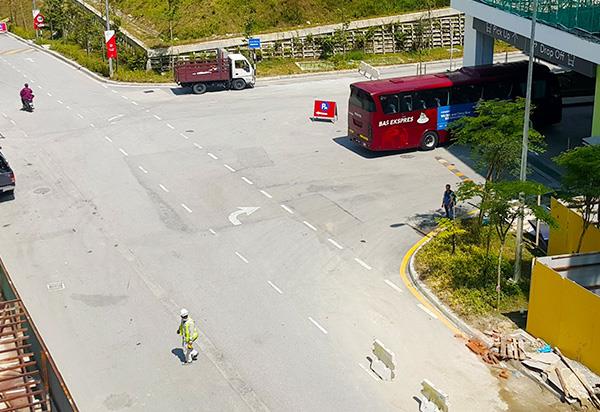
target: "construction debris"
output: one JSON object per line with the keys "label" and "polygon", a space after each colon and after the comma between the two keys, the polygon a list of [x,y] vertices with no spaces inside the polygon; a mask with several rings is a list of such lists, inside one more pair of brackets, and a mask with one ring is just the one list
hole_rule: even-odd
{"label": "construction debris", "polygon": [[[562,394],[565,402],[572,404],[589,405],[600,411],[600,397],[597,393],[596,387],[600,388],[600,384],[590,385],[581,372],[573,367],[568,359],[564,357],[558,348],[548,351],[549,345],[539,339],[535,340],[520,331],[509,335],[502,334],[496,330],[483,332],[490,338],[490,345],[477,338],[472,338],[467,341],[466,346],[486,363],[501,370],[498,376],[507,380],[511,375],[504,362],[517,361],[536,373],[532,374]],[[513,367],[519,364],[511,363]]]}

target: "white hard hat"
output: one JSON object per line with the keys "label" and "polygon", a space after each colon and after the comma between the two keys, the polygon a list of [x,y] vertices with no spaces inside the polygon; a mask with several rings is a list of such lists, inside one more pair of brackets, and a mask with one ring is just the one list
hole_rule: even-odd
{"label": "white hard hat", "polygon": [[182,318],[188,316],[188,310],[184,308],[182,310],[181,308],[180,314]]}

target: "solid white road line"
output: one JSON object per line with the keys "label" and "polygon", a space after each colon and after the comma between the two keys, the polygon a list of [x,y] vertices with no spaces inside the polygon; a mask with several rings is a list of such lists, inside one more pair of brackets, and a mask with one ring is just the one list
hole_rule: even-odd
{"label": "solid white road line", "polygon": [[286,211],[291,214],[294,214],[294,211],[286,206],[286,205],[281,204],[280,206]]}
{"label": "solid white road line", "polygon": [[214,235],[218,234],[215,232],[217,231],[212,230],[214,229],[209,228],[209,232]]}
{"label": "solid white road line", "polygon": [[186,135],[182,133],[180,133],[180,137],[181,136],[186,139],[188,139],[190,138]]}
{"label": "solid white road line", "polygon": [[193,145],[199,149],[200,149],[204,148],[200,145],[196,143],[193,143]]}
{"label": "solid white road line", "polygon": [[418,306],[418,307],[430,316],[435,319],[437,319],[437,316],[431,311],[421,304],[420,303],[416,305]]}
{"label": "solid white road line", "polygon": [[119,151],[125,156],[129,156],[127,152],[121,148],[119,148]]}
{"label": "solid white road line", "polygon": [[329,237],[328,242],[329,242],[334,245],[334,246],[340,250],[342,250],[345,248],[342,246],[334,240],[330,238]]}
{"label": "solid white road line", "polygon": [[263,190],[260,190],[261,193],[266,197],[270,199],[272,199],[272,195],[271,195],[267,192]]}
{"label": "solid white road line", "polygon": [[215,155],[209,152],[210,153],[207,153],[208,156],[215,160],[218,160],[218,157]]}
{"label": "solid white road line", "polygon": [[374,375],[374,373],[369,370],[363,365],[360,363],[358,363],[359,367],[361,367],[370,377],[379,382],[380,380],[379,378]]}
{"label": "solid white road line", "polygon": [[243,262],[248,263],[249,263],[247,259],[238,252],[236,251],[235,253]]}
{"label": "solid white road line", "polygon": [[159,116],[155,114],[152,116],[158,120],[162,120],[160,116],[159,118]]}
{"label": "solid white road line", "polygon": [[148,174],[148,171],[144,168],[142,166],[138,166],[138,167],[143,173]]}
{"label": "solid white road line", "polygon": [[106,136],[104,136],[104,137],[107,141],[112,143],[113,141],[110,137]]}
{"label": "solid white road line", "polygon": [[309,316],[308,318],[310,321],[311,322],[325,334],[328,334],[327,330],[324,328],[317,322],[311,317]]}
{"label": "solid white road line", "polygon": [[245,177],[240,178],[245,182],[250,185],[253,185],[254,183],[252,181]]}
{"label": "solid white road line", "polygon": [[270,281],[268,281],[268,284],[275,290],[280,294],[283,294],[283,291],[273,283]]}
{"label": "solid white road line", "polygon": [[384,279],[385,283],[388,285],[393,289],[400,293],[403,293],[403,290],[395,284],[389,280],[388,279]]}
{"label": "solid white road line", "polygon": [[192,213],[192,211],[188,206],[183,203],[181,203],[181,205],[188,213]]}
{"label": "solid white road line", "polygon": [[312,225],[308,222],[307,221],[303,221],[304,224],[308,227],[314,231],[317,231],[317,228]]}
{"label": "solid white road line", "polygon": [[166,124],[167,126],[168,127],[173,130],[176,128],[172,125],[168,123]]}
{"label": "solid white road line", "polygon": [[373,268],[370,266],[366,263],[360,259],[358,258],[354,258],[355,261],[368,270],[370,270]]}
{"label": "solid white road line", "polygon": [[160,184],[159,185],[159,186],[164,192],[169,193],[169,191],[164,185]]}
{"label": "solid white road line", "polygon": [[225,165],[223,166],[232,172],[236,172],[236,169],[233,168],[227,164],[223,164]]}

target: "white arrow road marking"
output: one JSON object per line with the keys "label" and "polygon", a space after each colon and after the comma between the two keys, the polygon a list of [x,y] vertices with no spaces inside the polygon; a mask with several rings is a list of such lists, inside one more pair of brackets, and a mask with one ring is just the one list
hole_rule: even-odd
{"label": "white arrow road marking", "polygon": [[239,210],[234,212],[230,214],[228,218],[230,222],[234,225],[241,225],[241,223],[237,217],[243,214],[249,216],[253,213],[259,209],[259,207],[238,207]]}
{"label": "white arrow road marking", "polygon": [[118,114],[120,115],[116,115],[106,120],[109,122],[112,122],[124,116],[124,114]]}

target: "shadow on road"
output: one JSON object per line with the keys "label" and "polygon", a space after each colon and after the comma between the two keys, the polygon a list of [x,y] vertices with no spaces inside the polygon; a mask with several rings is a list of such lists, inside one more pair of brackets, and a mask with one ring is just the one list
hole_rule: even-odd
{"label": "shadow on road", "polygon": [[186,362],[185,355],[182,348],[173,348],[171,351],[172,354],[178,358],[183,363],[185,363]]}
{"label": "shadow on road", "polygon": [[[174,95],[179,96],[186,95],[190,95],[194,94],[191,87],[173,87],[169,89]],[[222,87],[216,86],[209,86],[207,89],[206,93],[210,93],[224,91],[226,90]]]}
{"label": "shadow on road", "polygon": [[364,158],[369,159],[399,155],[400,157],[407,156],[413,157],[414,155],[408,153],[413,153],[419,151],[416,149],[410,149],[395,151],[374,152],[366,149],[352,141],[346,136],[339,137],[333,138],[333,141],[339,145],[347,149]]}

